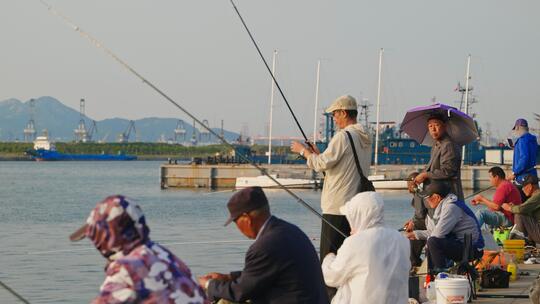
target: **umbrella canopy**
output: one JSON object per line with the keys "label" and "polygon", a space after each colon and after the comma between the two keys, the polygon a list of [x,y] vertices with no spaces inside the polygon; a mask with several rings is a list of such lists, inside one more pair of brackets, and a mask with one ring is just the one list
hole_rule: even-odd
{"label": "umbrella canopy", "polygon": [[427,122],[429,117],[433,115],[442,115],[447,118],[446,127],[446,131],[450,138],[456,143],[460,145],[464,145],[477,140],[479,136],[477,128],[473,118],[453,107],[443,104],[437,103],[429,106],[415,107],[407,112],[401,124],[401,130],[422,145],[432,146],[434,142],[428,131]]}

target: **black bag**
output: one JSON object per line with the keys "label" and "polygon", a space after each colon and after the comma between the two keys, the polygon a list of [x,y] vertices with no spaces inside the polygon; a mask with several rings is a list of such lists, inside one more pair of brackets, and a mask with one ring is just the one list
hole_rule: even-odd
{"label": "black bag", "polygon": [[499,268],[492,268],[494,269],[484,270],[481,275],[481,284],[480,284],[482,288],[508,288],[510,279],[511,273],[506,271]]}
{"label": "black bag", "polygon": [[345,131],[348,137],[351,144],[352,149],[357,169],[360,175],[361,181],[358,187],[357,192],[358,193],[370,191],[374,192],[375,190],[373,183],[363,174],[362,169],[360,166],[355,147],[352,137],[349,131]]}

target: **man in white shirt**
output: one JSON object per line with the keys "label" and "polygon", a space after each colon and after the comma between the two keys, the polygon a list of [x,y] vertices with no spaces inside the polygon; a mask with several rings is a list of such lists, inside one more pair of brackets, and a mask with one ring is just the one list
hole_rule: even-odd
{"label": "man in white shirt", "polygon": [[[308,167],[318,172],[324,172],[325,176],[321,199],[321,207],[324,218],[347,236],[350,234],[350,227],[344,215],[341,214],[339,209],[357,193],[361,179],[357,169],[350,141],[347,136],[346,131],[352,136],[360,165],[364,175],[368,177],[371,160],[371,137],[361,124],[357,123],[357,103],[354,97],[346,95],[336,99],[326,111],[326,113],[332,113],[335,123],[340,130],[333,136],[325,151],[321,153],[315,148],[310,147],[298,142],[291,142],[291,151],[306,157]],[[321,261],[330,252],[336,253],[345,238],[323,221],[321,230],[320,253]]]}

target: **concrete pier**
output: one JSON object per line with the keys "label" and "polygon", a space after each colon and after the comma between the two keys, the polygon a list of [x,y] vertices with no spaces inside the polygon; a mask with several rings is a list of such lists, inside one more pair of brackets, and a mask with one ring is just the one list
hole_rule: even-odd
{"label": "concrete pier", "polygon": [[[260,171],[254,167],[248,164],[169,164],[167,163],[160,166],[160,180],[162,188],[196,188],[200,187],[209,188],[234,188],[237,177],[254,177],[262,175]],[[280,178],[313,179],[321,182],[324,176],[311,170],[304,165],[266,165],[260,165],[267,172]],[[461,172],[462,185],[464,189],[482,189],[490,186],[488,169],[493,166],[463,166]],[[406,165],[385,165],[371,168],[370,175],[379,175],[383,174],[388,180],[405,178],[410,172],[423,170],[424,166]],[[501,166],[509,175],[511,167],[506,165]]]}

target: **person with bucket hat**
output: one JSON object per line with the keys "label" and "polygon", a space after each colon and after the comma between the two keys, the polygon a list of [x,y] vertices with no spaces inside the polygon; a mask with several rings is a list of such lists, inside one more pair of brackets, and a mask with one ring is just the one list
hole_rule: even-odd
{"label": "person with bucket hat", "polygon": [[454,194],[450,192],[450,187],[446,182],[434,181],[426,186],[420,194],[431,208],[435,209],[433,217],[427,217],[427,230],[417,230],[407,233],[409,239],[427,240],[426,255],[428,262],[428,269],[433,273],[446,270],[449,260],[460,262],[463,255],[464,243],[465,235],[472,235],[472,245],[475,258],[481,257],[483,253],[484,241],[481,233],[480,226],[476,217],[470,208]]}
{"label": "person with bucket hat", "polygon": [[120,195],[112,195],[97,204],[90,214],[85,224],[70,236],[70,240],[77,241],[86,237],[92,241],[99,252],[107,259],[106,278],[101,286],[99,295],[90,303],[96,304],[123,303],[159,303],[208,304],[204,292],[198,285],[192,276],[190,269],[178,258],[164,247],[151,241],[149,237],[150,230],[140,207],[124,196]]}
{"label": "person with bucket hat", "polygon": [[[318,172],[324,172],[325,176],[321,198],[321,207],[324,218],[346,235],[350,235],[350,228],[345,216],[341,215],[339,208],[357,194],[361,179],[356,165],[355,156],[358,159],[363,175],[368,177],[371,163],[372,147],[371,136],[357,120],[357,103],[355,98],[349,95],[339,97],[326,109],[325,113],[331,113],[336,124],[340,130],[333,136],[324,152],[313,151],[308,147],[298,142],[292,142],[291,151],[306,157],[308,167]],[[323,221],[321,226],[320,255],[321,260],[330,252],[336,252],[346,238]],[[356,155],[354,155],[349,135],[353,142]],[[331,289],[330,294],[335,293],[335,289]]]}
{"label": "person with bucket hat", "polygon": [[513,154],[512,173],[508,177],[509,180],[515,180],[516,184],[520,186],[527,175],[537,176],[537,172],[535,167],[537,163],[538,144],[536,136],[530,134],[527,120],[521,118],[516,120],[513,129],[513,135],[518,139],[515,141]]}
{"label": "person with bucket hat", "polygon": [[230,215],[225,225],[234,222],[240,232],[249,238],[255,240],[246,253],[244,270],[225,274],[213,272],[199,278],[199,283],[206,291],[209,298],[214,301],[223,300],[235,302],[241,302],[277,304],[297,303],[316,304],[329,303],[325,288],[321,270],[315,249],[307,236],[297,227],[283,220],[271,215],[267,198],[261,187],[250,187],[239,191],[232,196],[227,205]]}

